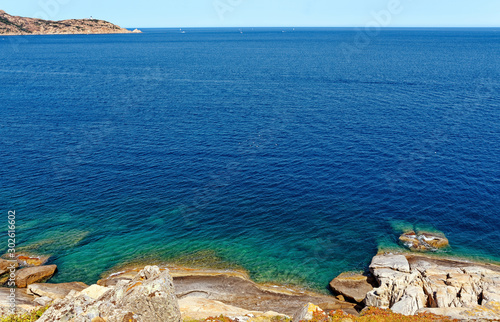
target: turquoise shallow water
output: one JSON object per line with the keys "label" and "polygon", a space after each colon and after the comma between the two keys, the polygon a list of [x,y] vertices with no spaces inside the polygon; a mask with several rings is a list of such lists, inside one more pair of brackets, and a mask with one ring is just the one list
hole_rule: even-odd
{"label": "turquoise shallow water", "polygon": [[4,211],[17,210],[18,247],[30,252],[52,254],[51,261],[60,268],[53,282],[80,280],[94,283],[102,273],[130,261],[161,261],[247,269],[258,282],[288,283],[321,291],[342,270],[364,270],[379,248],[396,248],[399,232],[408,227],[442,231],[452,244],[445,254],[499,262],[500,157],[499,32],[493,29],[449,30],[385,30],[365,48],[347,59],[340,44],[353,42],[357,31],[346,29],[301,29],[283,34],[279,29],[238,30],[226,29],[197,29],[181,34],[174,30],[147,30],[143,35],[110,35],[13,37],[0,39],[0,145],[0,202]]}

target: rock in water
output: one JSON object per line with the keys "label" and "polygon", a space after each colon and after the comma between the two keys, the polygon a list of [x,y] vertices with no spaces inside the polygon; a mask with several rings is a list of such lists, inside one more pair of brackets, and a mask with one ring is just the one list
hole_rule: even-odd
{"label": "rock in water", "polygon": [[68,321],[72,320],[89,322],[101,319],[108,322],[119,322],[126,321],[145,322],[154,321],[177,322],[182,320],[172,280],[168,270],[161,272],[157,266],[147,266],[130,281],[121,281],[114,287],[107,290],[103,288],[104,293],[96,299],[89,296],[89,292],[85,290],[79,293],[72,291],[63,299],[56,300],[53,306],[46,311],[38,321],[43,322]]}
{"label": "rock in water", "polygon": [[331,281],[329,285],[334,292],[340,293],[343,297],[358,303],[362,303],[367,293],[373,289],[373,285],[374,281],[372,277],[364,275],[359,273],[351,272],[344,272]]}
{"label": "rock in water", "polygon": [[449,242],[447,238],[443,235],[437,234],[438,233],[421,232],[417,234],[413,231],[408,231],[410,232],[406,232],[399,237],[399,240],[408,248],[413,251],[426,252],[431,251],[435,251],[449,246]]}
{"label": "rock in water", "polygon": [[51,256],[45,255],[34,256],[30,255],[18,254],[17,259],[20,265],[25,266],[39,266],[43,265],[47,262],[50,257]]}
{"label": "rock in water", "polygon": [[16,275],[16,279],[15,283],[18,288],[25,288],[30,284],[39,282],[47,280],[52,277],[58,267],[55,265],[48,265],[46,266],[28,267],[18,270]]}

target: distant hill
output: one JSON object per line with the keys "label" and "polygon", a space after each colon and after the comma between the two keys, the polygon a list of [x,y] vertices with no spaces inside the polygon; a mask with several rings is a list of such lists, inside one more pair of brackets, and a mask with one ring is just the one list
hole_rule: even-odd
{"label": "distant hill", "polygon": [[0,10],[0,35],[13,35],[58,34],[99,34],[122,33],[126,33],[141,32],[138,30],[130,31],[103,20],[91,19],[73,19],[58,21],[54,21],[8,15],[5,11]]}

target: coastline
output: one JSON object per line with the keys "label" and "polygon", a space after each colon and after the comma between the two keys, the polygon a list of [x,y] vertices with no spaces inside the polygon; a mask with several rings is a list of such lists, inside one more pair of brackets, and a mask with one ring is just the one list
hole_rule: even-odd
{"label": "coastline", "polygon": [[[415,253],[396,254],[389,252],[379,252],[372,260],[369,269],[365,273],[345,272],[334,278],[331,283],[332,293],[327,295],[292,286],[269,283],[260,284],[253,281],[247,271],[242,270],[190,267],[168,263],[151,266],[146,263],[120,266],[103,274],[103,278],[91,286],[77,281],[55,284],[44,278],[17,290],[22,304],[21,308],[26,311],[35,308],[40,304],[46,305],[61,300],[72,302],[71,297],[86,288],[100,290],[99,296],[108,290],[118,288],[127,283],[131,285],[127,290],[139,285],[135,281],[140,274],[149,267],[154,267],[158,274],[167,274],[173,281],[175,296],[179,302],[183,319],[203,319],[214,316],[235,314],[261,316],[272,314],[289,318],[295,315],[307,303],[326,312],[340,310],[355,317],[361,315],[363,307],[374,307],[384,309],[390,309],[397,314],[409,315],[429,313],[461,319],[478,316],[487,320],[496,314],[500,314],[500,300],[500,282],[500,265],[488,263],[458,260],[454,258]],[[457,298],[444,295],[451,288],[458,288]],[[348,284],[336,289],[332,283],[339,278]],[[353,299],[350,292],[359,292],[362,285],[362,299]],[[52,266],[39,261],[40,266],[27,266],[34,269]],[[467,294],[481,288],[479,295]],[[372,282],[367,283],[368,276],[373,276]],[[5,302],[0,304],[5,314]],[[479,302],[473,297],[478,296]],[[465,301],[472,299],[470,303]]]}
{"label": "coastline", "polygon": [[93,32],[89,33],[83,32],[71,32],[49,33],[25,33],[27,34],[21,33],[10,33],[0,34],[1,37],[6,36],[34,36],[55,35],[97,35],[118,34],[132,34],[143,33],[141,32],[134,32],[129,30],[128,32],[123,31],[111,32]]}

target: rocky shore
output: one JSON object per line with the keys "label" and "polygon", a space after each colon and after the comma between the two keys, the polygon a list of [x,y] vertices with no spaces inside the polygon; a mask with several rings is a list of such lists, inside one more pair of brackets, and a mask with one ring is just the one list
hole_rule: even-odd
{"label": "rocky shore", "polygon": [[127,30],[104,20],[90,19],[72,19],[59,21],[55,21],[32,18],[15,16],[10,15],[0,9],[0,35],[31,35],[54,34],[104,34],[127,33],[141,33],[137,29],[133,31]]}
{"label": "rocky shore", "polygon": [[[219,270],[206,270],[167,266],[163,267],[151,266],[130,268],[110,275],[89,286],[80,282],[54,284],[45,282],[53,275],[56,269],[55,265],[44,265],[47,258],[19,254],[16,261],[0,260],[0,271],[7,275],[14,262],[17,267],[16,278],[16,311],[23,312],[51,305],[38,321],[164,321],[203,320],[209,317],[224,315],[236,321],[307,320],[313,318],[313,314],[340,310],[356,320],[363,307],[374,307],[391,310],[402,315],[410,315],[430,313],[462,321],[492,321],[500,319],[500,266],[461,260],[430,257],[420,254],[403,254],[381,253],[373,258],[368,271],[364,273],[345,272],[331,281],[330,286],[334,295],[325,295],[273,285],[260,285],[255,283],[243,272]],[[3,286],[0,290],[0,305],[3,314],[8,314],[10,288]]]}

